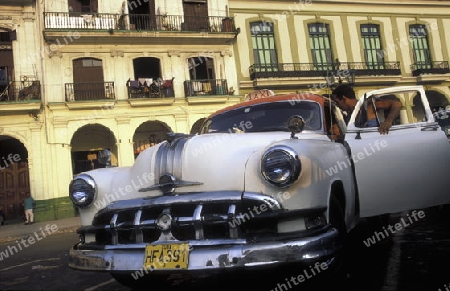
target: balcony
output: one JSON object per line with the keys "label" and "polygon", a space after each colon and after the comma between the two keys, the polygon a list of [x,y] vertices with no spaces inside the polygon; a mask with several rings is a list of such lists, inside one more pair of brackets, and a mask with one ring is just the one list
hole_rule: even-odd
{"label": "balcony", "polygon": [[435,61],[433,62],[420,62],[412,64],[411,67],[412,75],[415,77],[428,74],[445,74],[450,73],[449,65],[449,61]]}
{"label": "balcony", "polygon": [[114,82],[91,82],[87,83],[65,83],[65,96],[66,102],[90,101],[103,100],[114,100],[115,98]]}
{"label": "balcony", "polygon": [[35,81],[9,81],[11,82],[4,81],[0,81],[0,102],[5,102],[28,101],[41,101],[40,81],[33,80]]}
{"label": "balcony", "polygon": [[141,98],[157,98],[174,97],[175,95],[173,85],[173,78],[170,80],[154,80],[150,78],[145,79],[137,80],[128,80],[127,84],[128,94],[128,99]]}
{"label": "balcony", "polygon": [[[74,41],[74,37],[69,36],[75,31],[80,35],[76,38],[77,43],[89,42],[89,40],[101,40],[102,37],[108,40],[114,38],[116,42],[121,40],[129,42],[131,36],[137,41],[154,43],[158,41],[165,43],[169,41],[165,38],[176,39],[171,41],[179,43],[179,38],[189,38],[204,43],[224,43],[234,39],[238,32],[235,26],[233,18],[222,16],[211,16],[205,17],[181,15],[167,15],[131,14],[127,15],[121,14],[99,13],[92,14],[80,13],[52,12],[44,12],[44,37],[48,40],[56,41],[60,38],[65,38],[70,41]],[[205,41],[205,35],[209,36]]]}
{"label": "balcony", "polygon": [[206,79],[202,80],[189,80],[184,82],[185,95],[186,97],[199,96],[226,95],[228,95],[227,80],[221,79]]}
{"label": "balcony", "polygon": [[352,70],[355,74],[355,76],[392,76],[401,75],[400,66],[400,62],[389,62],[372,64],[353,62],[347,62],[343,63],[318,64],[310,63],[293,63],[263,64],[264,65],[256,64],[250,66],[249,71],[251,80],[255,80],[261,78],[321,78],[326,76],[328,71],[345,71]]}
{"label": "balcony", "polygon": [[25,111],[34,112],[40,111],[41,107],[41,94],[40,81],[34,80],[14,81],[10,81],[0,80],[0,112],[9,112],[13,111],[17,112],[21,112]]}

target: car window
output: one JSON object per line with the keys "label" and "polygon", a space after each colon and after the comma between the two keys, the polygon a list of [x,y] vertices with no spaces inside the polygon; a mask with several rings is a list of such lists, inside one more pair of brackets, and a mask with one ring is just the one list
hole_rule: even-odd
{"label": "car window", "polygon": [[[368,127],[377,127],[389,114],[389,110],[384,110],[377,107],[377,102],[389,99],[395,99],[400,101],[402,105],[400,112],[393,124],[393,126],[400,125],[421,123],[431,121],[429,111],[425,110],[430,106],[424,104],[428,99],[423,99],[420,92],[417,90],[407,90],[405,91],[393,94],[382,94],[372,95],[365,98],[355,118],[355,127],[363,128]],[[370,123],[368,116],[368,110],[372,110],[374,107],[375,109],[377,119],[371,121],[379,121]]]}
{"label": "car window", "polygon": [[[379,123],[383,122],[389,114],[389,110],[386,110],[377,108],[377,102],[381,102],[384,100],[397,100],[401,102],[401,98],[400,98],[394,94],[387,94],[389,95],[384,95],[377,97],[372,96],[367,98],[364,102],[363,106],[360,109],[355,121],[355,127],[370,127],[379,126]],[[372,110],[376,115],[378,122],[370,121],[368,117],[368,110]],[[402,124],[400,114],[394,121],[393,125],[397,125]]]}
{"label": "car window", "polygon": [[299,115],[305,119],[305,130],[322,130],[322,122],[320,106],[318,103],[305,100],[306,101],[295,102],[281,101],[259,104],[235,109],[216,115],[205,121],[202,127],[201,133],[228,132],[232,133],[247,132],[255,132],[274,131],[278,130],[289,131],[287,127],[287,122],[288,118],[294,115]]}

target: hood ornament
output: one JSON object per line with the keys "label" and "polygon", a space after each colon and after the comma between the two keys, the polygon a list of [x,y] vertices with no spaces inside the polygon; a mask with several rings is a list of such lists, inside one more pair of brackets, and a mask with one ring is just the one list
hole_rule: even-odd
{"label": "hood ornament", "polygon": [[294,135],[303,131],[305,126],[305,122],[303,117],[299,115],[295,115],[293,116],[292,116],[288,119],[287,124],[288,129],[291,131],[291,139],[297,139],[299,138]]}
{"label": "hood ornament", "polygon": [[200,182],[185,181],[181,180],[177,180],[173,175],[167,173],[162,175],[159,179],[159,183],[152,186],[147,187],[139,189],[138,191],[141,192],[146,192],[148,191],[160,189],[163,193],[163,195],[168,195],[174,192],[175,188],[176,188],[187,186],[200,185],[204,184]]}

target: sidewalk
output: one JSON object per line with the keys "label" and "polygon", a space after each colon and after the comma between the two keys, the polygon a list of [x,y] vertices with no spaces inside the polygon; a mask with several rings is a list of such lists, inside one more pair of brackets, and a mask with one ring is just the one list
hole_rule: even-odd
{"label": "sidewalk", "polygon": [[75,232],[80,226],[80,217],[73,217],[71,218],[66,218],[57,220],[37,222],[30,225],[25,225],[23,221],[18,220],[12,221],[5,221],[5,225],[0,225],[0,243],[3,242],[13,241],[21,238],[29,236],[36,232],[40,232],[42,230],[39,228],[45,229],[45,225],[57,225],[51,229],[57,229],[56,233],[62,233]]}

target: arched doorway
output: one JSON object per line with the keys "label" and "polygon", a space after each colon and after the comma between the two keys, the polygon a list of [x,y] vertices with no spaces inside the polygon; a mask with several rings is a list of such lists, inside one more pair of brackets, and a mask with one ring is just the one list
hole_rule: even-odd
{"label": "arched doorway", "polygon": [[200,130],[202,125],[206,118],[201,118],[195,122],[190,131],[190,134],[195,134],[200,133]]}
{"label": "arched doorway", "polygon": [[145,149],[154,145],[161,142],[166,139],[167,133],[172,132],[169,126],[162,122],[158,121],[148,121],[141,124],[136,130],[133,137],[134,147],[134,152],[135,158]]}
{"label": "arched doorway", "polygon": [[427,90],[425,91],[429,102],[430,108],[432,112],[436,112],[440,110],[442,110],[447,107],[446,106],[450,105],[450,101],[443,94],[433,90]]}
{"label": "arched doorway", "polygon": [[24,216],[24,209],[22,204],[28,193],[30,193],[29,173],[28,162],[28,152],[24,145],[18,140],[8,136],[0,136],[0,210],[4,213],[6,220],[20,218]]}
{"label": "arched doorway", "polygon": [[86,171],[99,168],[103,168],[107,166],[106,164],[102,164],[98,159],[98,152],[102,150],[107,149],[112,152],[111,163],[112,166],[118,166],[117,155],[118,157],[117,151],[116,138],[109,128],[99,124],[89,124],[78,129],[74,134],[71,141],[72,153],[72,165],[73,175]]}

